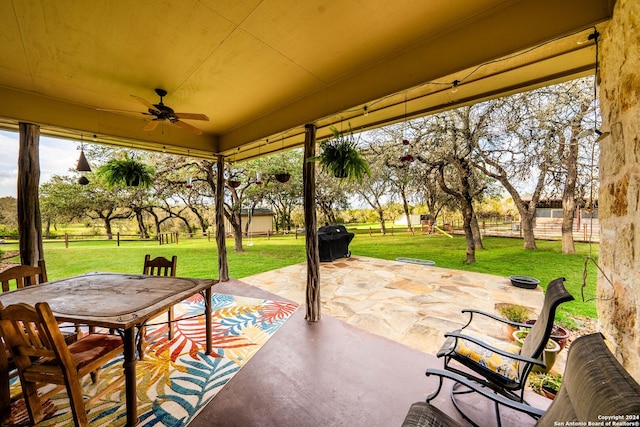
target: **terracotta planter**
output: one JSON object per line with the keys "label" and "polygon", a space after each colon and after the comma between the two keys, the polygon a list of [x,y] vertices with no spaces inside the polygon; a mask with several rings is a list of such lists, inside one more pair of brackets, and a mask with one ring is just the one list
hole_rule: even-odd
{"label": "terracotta planter", "polygon": [[549,399],[554,400],[556,395],[556,391],[543,386],[541,390],[542,390],[542,394]]}

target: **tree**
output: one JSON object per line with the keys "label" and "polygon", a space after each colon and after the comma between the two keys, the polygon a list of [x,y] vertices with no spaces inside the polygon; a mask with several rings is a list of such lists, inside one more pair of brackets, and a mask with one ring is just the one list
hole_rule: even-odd
{"label": "tree", "polygon": [[465,263],[475,263],[475,248],[482,248],[481,236],[474,210],[473,202],[486,188],[484,183],[475,170],[472,158],[474,142],[486,129],[489,115],[482,111],[474,112],[471,107],[463,107],[456,110],[442,113],[426,118],[428,131],[428,137],[415,158],[425,164],[434,175],[440,187],[443,191],[456,199],[463,216],[463,227],[467,244]]}
{"label": "tree", "polygon": [[384,158],[377,156],[375,150],[370,150],[366,153],[366,157],[371,166],[371,174],[352,187],[354,192],[371,207],[375,210],[381,227],[381,233],[386,235],[386,226],[385,209],[386,199],[388,195],[390,176],[390,169],[384,166]]}
{"label": "tree", "polygon": [[[581,148],[577,136],[586,128],[591,129],[596,125],[587,121],[593,111],[593,96],[589,88],[593,80],[586,78],[535,90],[488,102],[491,106],[492,124],[491,131],[485,137],[478,140],[475,148],[478,159],[476,166],[486,174],[500,181],[511,196],[520,215],[525,249],[535,249],[534,224],[536,206],[543,195],[550,197],[554,188],[549,186],[555,182],[556,187],[563,195],[564,216],[563,223],[563,251],[571,251],[573,247],[572,227],[577,198],[592,181],[587,169],[580,167],[579,158],[581,152],[583,158],[593,154],[593,150]],[[523,196],[527,191],[531,194],[528,201]]]}

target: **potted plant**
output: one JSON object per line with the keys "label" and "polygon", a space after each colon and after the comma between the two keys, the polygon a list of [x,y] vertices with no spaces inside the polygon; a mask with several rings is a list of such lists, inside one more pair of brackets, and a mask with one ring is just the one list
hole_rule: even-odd
{"label": "potted plant", "polygon": [[[569,332],[564,328],[554,323],[552,329],[550,338],[557,342],[559,345],[561,350],[566,346],[569,336]],[[534,319],[528,319],[524,323],[532,325],[537,321]]]}
{"label": "potted plant", "polygon": [[152,167],[131,157],[126,153],[123,158],[110,160],[98,169],[98,174],[103,177],[108,185],[112,187],[120,185],[125,186],[143,187],[147,188],[152,184],[155,171]]}
{"label": "potted plant", "polygon": [[237,180],[227,180],[228,185],[233,188],[236,188],[240,186],[241,182]]}
{"label": "potted plant", "polygon": [[533,391],[546,397],[553,400],[560,388],[562,381],[562,374],[558,373],[532,373],[529,377],[528,381],[529,385]]}
{"label": "potted plant", "polygon": [[358,150],[356,141],[353,137],[353,133],[350,127],[348,132],[345,134],[332,127],[333,138],[320,143],[321,154],[312,160],[318,160],[324,170],[338,178],[345,178],[354,179],[361,181],[365,175],[370,176],[370,169],[367,163]]}
{"label": "potted plant", "polygon": [[276,173],[275,176],[276,180],[281,183],[285,183],[288,182],[291,176],[289,173],[285,172],[280,172],[282,173]]}
{"label": "potted plant", "polygon": [[554,374],[550,373],[544,375],[541,387],[543,394],[549,399],[553,400],[557,394],[561,386],[562,380],[562,374],[558,373]]}
{"label": "potted plant", "polygon": [[[531,371],[538,372],[548,373],[552,368],[555,363],[555,361],[560,350],[560,347],[558,343],[551,339],[549,339],[545,347],[542,360],[545,364],[544,368],[536,364]],[[522,346],[526,337],[529,332],[528,330],[518,330],[513,332],[513,338],[518,346]]]}
{"label": "potted plant", "polygon": [[[499,314],[504,318],[512,322],[519,323],[523,323],[531,316],[531,312],[527,307],[520,305],[516,304],[504,303],[496,304],[496,308]],[[513,339],[513,334],[518,328],[512,325],[507,325],[507,331],[508,339],[511,340]]]}

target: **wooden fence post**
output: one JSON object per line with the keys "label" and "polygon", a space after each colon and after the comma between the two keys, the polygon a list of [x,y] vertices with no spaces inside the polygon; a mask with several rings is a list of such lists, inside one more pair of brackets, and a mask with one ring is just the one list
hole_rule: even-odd
{"label": "wooden fence post", "polygon": [[65,233],[65,248],[68,248],[69,246],[69,240],[68,233]]}
{"label": "wooden fence post", "polygon": [[120,244],[120,234],[118,231],[117,236],[117,245],[119,248]]}

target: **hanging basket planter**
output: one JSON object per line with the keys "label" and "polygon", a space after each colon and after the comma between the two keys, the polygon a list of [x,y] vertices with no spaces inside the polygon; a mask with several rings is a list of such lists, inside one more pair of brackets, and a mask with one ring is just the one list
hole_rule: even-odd
{"label": "hanging basket planter", "polygon": [[330,128],[335,136],[331,139],[320,143],[320,147],[322,151],[320,155],[312,159],[319,161],[323,169],[327,172],[338,178],[347,178],[362,181],[365,175],[370,176],[370,169],[367,163],[358,150],[356,142],[353,138],[353,134],[350,128],[347,136],[335,128]]}
{"label": "hanging basket planter", "polygon": [[289,181],[291,176],[289,173],[283,172],[284,173],[279,173],[275,174],[275,177],[277,181],[281,183],[285,183]]}
{"label": "hanging basket planter", "polygon": [[99,168],[98,173],[103,176],[109,186],[113,187],[119,185],[124,186],[149,188],[153,182],[153,177],[156,171],[150,166],[126,155],[123,158],[110,160]]}
{"label": "hanging basket planter", "polygon": [[236,180],[227,180],[228,185],[233,188],[236,188],[240,186],[241,182]]}

